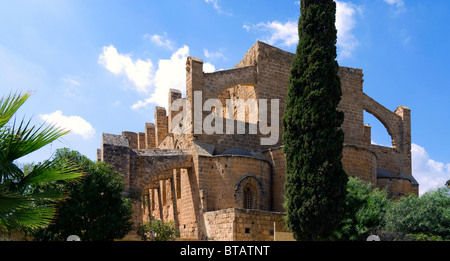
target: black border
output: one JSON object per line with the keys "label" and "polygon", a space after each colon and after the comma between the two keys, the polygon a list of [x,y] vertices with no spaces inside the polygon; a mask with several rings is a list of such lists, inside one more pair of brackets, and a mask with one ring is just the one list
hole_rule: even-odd
{"label": "black border", "polygon": [[[211,259],[225,259],[233,260],[237,258],[250,259],[273,258],[299,258],[305,260],[326,260],[330,258],[348,258],[356,260],[383,260],[397,258],[402,261],[410,258],[431,257],[437,257],[448,252],[450,246],[449,241],[443,242],[238,242],[186,241],[164,242],[135,242],[131,241],[109,242],[9,242],[2,241],[0,245],[0,249],[6,260],[13,258],[36,258],[40,256],[60,260],[68,259],[76,261],[78,259],[84,260],[92,258],[99,258],[103,260],[109,258],[129,260],[133,258],[154,258],[158,256],[158,260],[167,261],[173,258],[180,260],[194,258],[198,260],[203,259],[209,259],[208,256],[185,256],[181,255],[182,248],[215,248],[214,254]],[[267,249],[267,255],[260,255],[251,250],[255,247],[262,249]],[[225,247],[232,248],[241,253],[226,255],[224,251]],[[242,249],[246,251],[244,256]]]}

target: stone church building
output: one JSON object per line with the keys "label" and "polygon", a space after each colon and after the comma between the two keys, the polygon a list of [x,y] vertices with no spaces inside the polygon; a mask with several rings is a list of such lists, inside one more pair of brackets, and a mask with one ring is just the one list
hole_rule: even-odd
{"label": "stone church building", "polygon": [[[124,132],[121,135],[103,133],[101,149],[98,150],[98,161],[103,161],[123,174],[127,185],[126,196],[133,200],[134,222],[137,224],[147,221],[153,217],[164,221],[173,221],[180,232],[181,238],[198,240],[281,240],[290,235],[283,222],[284,210],[283,208],[284,183],[285,183],[285,159],[282,151],[282,119],[288,83],[287,83],[289,73],[294,54],[279,49],[258,41],[247,52],[244,57],[234,68],[210,73],[203,73],[203,60],[189,56],[186,61],[186,97],[183,97],[179,90],[170,90],[168,94],[169,108],[155,107],[155,123],[146,123],[142,133]],[[340,66],[339,74],[343,93],[339,109],[345,113],[345,120],[342,127],[345,133],[345,141],[342,162],[345,170],[349,176],[355,176],[380,188],[386,188],[391,198],[401,195],[418,194],[418,184],[411,173],[411,109],[399,105],[394,112],[389,110],[363,92],[363,70]],[[371,145],[371,126],[364,124],[363,115],[365,111],[373,115],[383,124],[392,139],[392,147]],[[226,110],[227,100],[268,100],[267,108],[237,105],[232,110]],[[201,128],[213,114],[217,126],[221,126],[223,129],[212,133]],[[267,133],[267,125],[277,128],[277,141],[268,145],[261,141],[274,133]],[[208,99],[214,99],[215,102],[209,111],[201,110]],[[253,112],[269,111],[263,120]],[[239,126],[246,128],[243,134],[237,130]],[[218,118],[224,122],[223,126],[217,124]],[[200,131],[195,127],[200,122]],[[184,131],[175,131],[174,126]],[[256,129],[256,134],[249,130]],[[274,100],[280,103],[269,103]],[[245,115],[245,119],[237,115]],[[232,125],[232,129],[224,129]],[[217,108],[221,104],[225,107]]]}

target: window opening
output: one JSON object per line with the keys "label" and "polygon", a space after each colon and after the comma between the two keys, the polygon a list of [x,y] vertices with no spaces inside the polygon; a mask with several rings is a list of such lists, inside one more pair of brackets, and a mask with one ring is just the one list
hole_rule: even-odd
{"label": "window opening", "polygon": [[253,209],[253,194],[250,188],[246,188],[245,192],[244,193],[244,208],[247,209]]}
{"label": "window opening", "polygon": [[373,115],[370,113],[366,111],[364,111],[364,123],[370,125],[371,127],[371,144],[376,145],[387,147],[392,147],[392,138],[387,131],[385,126]]}

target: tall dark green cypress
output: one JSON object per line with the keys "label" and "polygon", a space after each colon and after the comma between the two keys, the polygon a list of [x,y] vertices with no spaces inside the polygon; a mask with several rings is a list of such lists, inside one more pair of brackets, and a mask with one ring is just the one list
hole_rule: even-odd
{"label": "tall dark green cypress", "polygon": [[338,74],[339,67],[336,58],[336,50],[337,32],[335,24],[336,10],[336,3],[332,0],[301,0],[299,26],[299,43],[292,65],[289,78],[289,84],[283,120],[284,131],[283,135],[284,151],[286,155],[286,196],[285,204],[287,224],[297,240],[327,240],[335,229],[342,215],[348,177],[343,169],[341,161],[343,148],[344,134],[340,127],[344,119],[344,114],[336,109],[341,99],[342,91]]}

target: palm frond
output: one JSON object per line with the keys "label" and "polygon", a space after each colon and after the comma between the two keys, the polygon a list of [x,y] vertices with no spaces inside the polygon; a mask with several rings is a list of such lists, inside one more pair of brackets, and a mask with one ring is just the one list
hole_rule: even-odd
{"label": "palm frond", "polygon": [[56,207],[52,202],[56,200],[64,198],[67,195],[62,191],[48,191],[24,195],[0,190],[0,230],[10,230],[14,228],[22,227],[33,228],[46,226],[53,218],[56,212]]}
{"label": "palm frond", "polygon": [[51,220],[55,213],[55,206],[54,201],[65,197],[64,191],[52,190],[30,192],[30,188],[34,186],[53,181],[66,180],[75,180],[81,177],[82,173],[75,164],[68,162],[47,162],[35,166],[29,175],[24,175],[23,171],[14,163],[14,161],[39,149],[47,145],[69,132],[51,125],[30,126],[30,121],[21,120],[17,127],[15,119],[13,124],[8,124],[11,119],[16,112],[30,96],[29,92],[24,95],[18,94],[12,94],[0,100],[0,229],[10,229],[16,227],[41,227],[47,225]]}
{"label": "palm frond", "polygon": [[3,149],[4,153],[5,160],[13,161],[31,153],[47,145],[61,137],[69,132],[58,128],[52,125],[47,125],[43,124],[38,127],[32,126],[34,127],[29,128],[30,120],[26,123],[22,120],[16,130],[14,121],[13,127],[8,130],[4,135],[2,144],[0,146]]}
{"label": "palm frond", "polygon": [[9,122],[9,121],[15,113],[23,104],[30,96],[29,92],[23,95],[15,93],[13,96],[10,92],[10,96],[4,97],[0,100],[0,128],[4,126],[5,124]]}
{"label": "palm frond", "polygon": [[4,158],[4,151],[0,151],[0,183],[6,184],[4,183],[6,183],[15,181],[21,178],[22,178],[23,174],[22,170],[13,162],[10,161]]}
{"label": "palm frond", "polygon": [[46,161],[44,163],[34,166],[31,172],[25,177],[21,180],[19,185],[22,186],[45,183],[49,182],[58,181],[66,181],[75,182],[79,180],[83,175],[83,173],[76,163],[70,161],[65,159],[58,160]]}
{"label": "palm frond", "polygon": [[50,223],[54,217],[56,212],[55,207],[51,206],[39,206],[32,208],[18,208],[13,211],[5,215],[0,215],[0,227],[6,230],[10,230],[16,228],[35,228],[44,227]]}
{"label": "palm frond", "polygon": [[31,203],[33,203],[33,199],[27,196],[17,193],[11,192],[7,192],[4,188],[0,188],[0,215],[5,215],[15,209],[18,208],[24,207]]}

